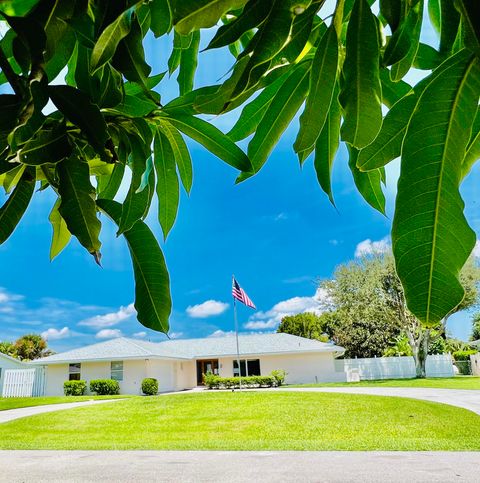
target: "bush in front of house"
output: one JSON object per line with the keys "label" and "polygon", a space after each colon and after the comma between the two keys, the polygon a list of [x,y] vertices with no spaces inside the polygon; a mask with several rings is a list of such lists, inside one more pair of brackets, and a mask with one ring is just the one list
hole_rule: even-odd
{"label": "bush in front of house", "polygon": [[118,381],[111,379],[99,379],[95,380],[90,380],[90,392],[94,393],[97,395],[117,395],[120,393],[120,389]]}
{"label": "bush in front of house", "polygon": [[287,374],[285,370],[281,369],[276,369],[278,370],[273,370],[270,374],[270,376],[274,377],[276,379],[277,385],[278,386],[280,386],[284,384],[285,378]]}
{"label": "bush in front of house", "polygon": [[156,395],[158,392],[158,383],[157,379],[153,378],[144,378],[142,382],[141,387],[143,394],[148,396],[149,395]]}
{"label": "bush in front of house", "polygon": [[86,381],[82,380],[70,380],[64,382],[64,392],[65,396],[81,396],[83,395],[85,391],[87,386]]}
{"label": "bush in front of house", "polygon": [[[222,377],[212,374],[206,374],[204,378],[205,385],[210,389],[232,389],[240,387],[240,377]],[[278,384],[276,378],[271,375],[266,376],[250,376],[241,378],[241,384],[242,388],[276,387]]]}

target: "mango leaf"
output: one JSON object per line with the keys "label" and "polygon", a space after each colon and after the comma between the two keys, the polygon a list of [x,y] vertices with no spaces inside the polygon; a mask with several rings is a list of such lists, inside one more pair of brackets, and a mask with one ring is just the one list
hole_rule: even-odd
{"label": "mango leaf", "polygon": [[380,0],[380,13],[387,21],[393,35],[396,32],[400,25],[402,18],[403,9],[402,0]]}
{"label": "mango leaf", "polygon": [[171,30],[173,18],[172,17],[173,12],[170,4],[170,0],[153,0],[149,3],[151,18],[151,23],[150,28],[154,34],[157,38],[163,35]]}
{"label": "mango leaf", "polygon": [[252,167],[248,158],[244,152],[228,137],[217,128],[209,123],[193,116],[181,115],[180,114],[167,120],[185,134],[202,145],[213,154],[230,165],[241,171],[250,171]]}
{"label": "mango leaf", "polygon": [[[143,325],[153,330],[167,333],[169,326],[168,321],[171,311],[171,301],[169,275],[161,249],[153,234],[146,224],[141,221],[137,221],[130,230],[123,233],[131,256],[135,280],[135,306],[138,321]],[[97,206],[118,225],[121,217],[121,205],[115,201],[103,199],[98,199]]]}
{"label": "mango leaf", "polygon": [[109,199],[113,199],[116,195],[119,189],[123,179],[125,168],[124,164],[117,163],[114,166],[111,174],[109,175],[97,176],[97,192],[99,198]]}
{"label": "mango leaf", "polygon": [[71,122],[79,127],[85,134],[93,148],[102,155],[104,152],[104,146],[109,137],[107,130],[107,126],[102,114],[96,105],[92,104],[88,95],[73,87],[64,85],[49,85],[48,92],[51,99],[60,112]]}
{"label": "mango leaf", "polygon": [[164,133],[168,140],[172,149],[182,183],[186,192],[189,193],[191,189],[193,180],[193,172],[192,161],[188,149],[182,136],[178,130],[170,123],[162,120],[159,126],[163,134]]}
{"label": "mango leaf", "polygon": [[197,59],[200,40],[200,32],[196,31],[192,33],[192,38],[189,47],[181,50],[179,67],[180,67],[177,79],[179,87],[180,95],[183,95],[193,89],[195,72],[197,67]]}
{"label": "mango leaf", "polygon": [[480,157],[480,109],[477,109],[477,113],[472,127],[472,132],[467,148],[465,157],[463,161],[462,168],[462,178],[464,178],[470,171],[474,164]]}
{"label": "mango leaf", "polygon": [[[440,40],[439,51],[444,54],[447,54],[451,52],[457,36],[460,24],[460,14],[454,5],[455,1],[449,0],[440,0],[441,20]],[[472,4],[474,2],[468,2]]]}
{"label": "mango leaf", "polygon": [[23,171],[23,174],[15,188],[5,203],[0,209],[0,244],[2,244],[8,239],[15,229],[26,210],[34,193],[35,183],[35,179],[30,169]]}
{"label": "mango leaf", "polygon": [[300,118],[300,129],[294,144],[294,149],[302,162],[302,153],[313,147],[325,123],[331,103],[336,81],[338,61],[338,41],[335,27],[331,25],[321,40],[317,48],[310,71],[310,82],[309,93],[307,97],[304,111]]}
{"label": "mango leaf", "polygon": [[192,31],[214,26],[222,16],[223,14],[232,9],[237,9],[243,7],[247,2],[247,0],[191,0],[187,2],[183,1],[175,1],[174,16],[174,20],[175,30],[182,35],[187,35]]}
{"label": "mango leaf", "polygon": [[427,86],[421,95],[408,127],[402,149],[402,163],[392,233],[393,248],[397,271],[403,285],[409,309],[429,327],[435,326],[442,318],[460,303],[464,295],[464,290],[459,280],[459,272],[472,251],[477,236],[468,225],[463,212],[464,204],[459,192],[463,160],[480,95],[480,68],[477,60],[464,50],[454,55],[442,64],[427,81]]}
{"label": "mango leaf", "polygon": [[455,0],[455,6],[461,14],[463,23],[465,27],[465,46],[480,56],[480,6],[478,2],[470,0]]}
{"label": "mango leaf", "polygon": [[391,161],[400,156],[402,144],[406,131],[408,123],[418,100],[418,96],[411,94],[399,100],[390,110],[385,117],[379,134],[371,144],[360,150],[357,161],[357,167],[362,171],[367,171],[385,166]]}
{"label": "mango leaf", "polygon": [[158,199],[158,217],[165,239],[166,239],[175,221],[177,214],[179,202],[179,184],[176,169],[175,155],[168,139],[159,128],[155,133],[154,144],[154,162],[157,178],[156,191]]}
{"label": "mango leaf", "polygon": [[105,28],[96,42],[91,55],[90,70],[93,73],[99,68],[112,59],[116,51],[118,45],[121,40],[129,34],[132,22],[132,16],[135,10],[135,7],[131,7],[124,12]]}
{"label": "mango leaf", "polygon": [[94,198],[95,194],[95,190],[90,181],[89,165],[74,153],[69,157],[57,165],[57,171],[59,179],[59,186],[58,190],[61,198],[59,209],[60,214],[66,222],[68,229],[79,241],[94,257],[96,262],[100,264],[100,248],[101,244],[99,238],[101,224],[97,217]]}
{"label": "mango leaf", "polygon": [[173,99],[163,107],[163,111],[167,113],[168,115],[173,116],[177,114],[188,114],[192,115],[200,113],[194,106],[196,99],[201,95],[210,95],[216,93],[218,90],[218,85],[212,85],[196,89],[185,94],[185,95],[177,97]]}
{"label": "mango leaf", "polygon": [[335,204],[331,184],[331,175],[335,156],[339,146],[341,114],[341,108],[338,99],[339,88],[337,84],[334,93],[326,121],[323,126],[315,146],[315,152],[314,165],[318,181],[322,189],[327,195],[334,206]]}
{"label": "mango leaf", "polygon": [[53,207],[49,216],[49,220],[52,226],[53,231],[50,252],[50,260],[52,261],[68,244],[71,238],[71,234],[68,230],[67,226],[59,211],[60,199],[57,199]]}
{"label": "mango leaf", "polygon": [[[339,99],[344,111],[344,122],[341,129],[342,139],[357,148],[361,148],[369,144],[374,140],[380,129],[382,121],[381,102],[381,87],[379,79],[379,43],[375,19],[366,0],[355,0],[355,1],[347,31],[346,44],[346,55],[343,67],[344,82]],[[362,39],[361,43],[357,39]]]}
{"label": "mango leaf", "polygon": [[393,82],[390,77],[390,71],[383,67],[380,71],[380,77],[382,88],[382,101],[386,106],[390,108],[410,91],[412,88],[409,84],[403,81]]}
{"label": "mango leaf", "polygon": [[432,47],[424,43],[420,43],[413,63],[413,67],[423,70],[432,70],[439,66],[443,60],[442,54],[436,50]]}
{"label": "mango leaf", "polygon": [[35,166],[43,164],[54,164],[62,160],[70,155],[72,151],[72,146],[71,146],[64,126],[61,125],[52,130],[42,130],[38,132],[36,136],[26,143],[17,154],[18,161],[24,164]]}
{"label": "mango leaf", "polygon": [[[302,104],[308,91],[308,87],[310,67],[310,63],[304,62],[298,66],[292,71],[291,75],[287,76],[282,85],[279,89],[258,126],[254,136],[250,142],[248,148],[248,156],[252,165],[252,173],[258,172],[264,164],[281,136],[288,126]],[[240,180],[246,178],[241,176]]]}
{"label": "mango leaf", "polygon": [[360,171],[357,167],[358,150],[347,144],[349,152],[349,166],[353,176],[354,182],[359,192],[368,204],[381,213],[385,215],[385,197],[381,185],[385,178],[384,168],[381,168],[365,172]]}
{"label": "mango leaf", "polygon": [[18,17],[22,17],[26,15],[38,4],[40,0],[2,0],[0,7],[2,13],[8,16]]}

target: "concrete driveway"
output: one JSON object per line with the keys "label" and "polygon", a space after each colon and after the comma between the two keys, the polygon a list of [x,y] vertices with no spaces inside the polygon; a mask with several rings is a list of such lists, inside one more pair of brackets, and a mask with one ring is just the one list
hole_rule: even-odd
{"label": "concrete driveway", "polygon": [[259,482],[263,483],[294,482],[362,483],[367,482],[411,483],[415,482],[480,482],[480,454],[468,452],[282,452],[241,452],[141,451],[99,452],[91,451],[0,451],[0,482],[10,483],[25,482],[165,482],[217,482],[228,483]]}

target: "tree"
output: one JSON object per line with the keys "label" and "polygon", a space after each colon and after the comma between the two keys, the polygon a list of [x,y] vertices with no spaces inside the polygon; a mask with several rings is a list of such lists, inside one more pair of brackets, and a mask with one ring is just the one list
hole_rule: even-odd
{"label": "tree", "polygon": [[14,344],[15,353],[18,358],[22,360],[31,360],[40,358],[51,354],[52,353],[47,347],[47,341],[41,336],[37,334],[26,334],[18,339]]}
{"label": "tree", "polygon": [[15,348],[14,344],[8,341],[3,341],[1,342],[0,343],[0,353],[2,353],[12,357],[16,357]]}
{"label": "tree", "polygon": [[325,321],[317,314],[307,312],[283,317],[279,326],[277,329],[277,333],[286,333],[302,337],[319,340],[324,342],[328,340],[328,336],[325,335]]}
{"label": "tree", "polygon": [[[469,298],[461,303],[434,327],[424,323],[411,313],[407,307],[403,289],[396,271],[393,259],[390,254],[379,254],[369,257],[338,267],[333,279],[322,282],[321,286],[325,289],[331,304],[331,308],[337,316],[338,324],[333,330],[333,339],[341,345],[352,344],[351,352],[356,354],[372,343],[376,355],[414,355],[417,377],[425,377],[425,365],[427,353],[440,353],[445,350],[445,342],[441,339],[445,329],[446,319],[456,311],[467,309],[478,304],[478,293],[477,286],[480,279],[480,271],[471,257],[460,278],[465,282],[465,292],[469,294]],[[368,321],[378,321],[372,324],[377,331],[379,327],[384,331],[374,337],[369,334]],[[358,326],[365,327],[363,331],[355,330]],[[405,346],[405,336],[408,342],[409,352]],[[384,333],[390,329],[390,333],[386,338]],[[393,348],[390,341],[394,341]]]}
{"label": "tree", "polygon": [[470,338],[471,341],[476,341],[480,340],[480,312],[478,312],[473,315],[472,322],[472,332]]}
{"label": "tree", "polygon": [[[397,269],[412,314],[432,328],[459,304],[465,295],[458,274],[474,247],[475,235],[465,219],[459,186],[480,155],[480,116],[477,109],[480,92],[480,18],[478,3],[471,0],[428,0],[429,20],[440,36],[440,48],[420,42],[425,1],[381,1],[379,15],[372,13],[369,0],[337,0],[333,16],[323,10],[324,0],[154,0],[147,2],[120,0],[56,2],[52,0],[6,0],[0,6],[5,34],[0,43],[0,82],[8,86],[0,98],[0,181],[9,197],[0,211],[0,244],[9,237],[24,214],[37,186],[53,190],[58,197],[50,215],[53,232],[50,258],[57,256],[73,235],[100,264],[100,211],[112,219],[128,243],[136,281],[135,306],[141,324],[166,333],[171,309],[169,278],[161,248],[144,221],[156,192],[159,202],[158,219],[166,238],[176,218],[180,182],[188,193],[192,184],[192,163],[183,135],[193,139],[239,171],[239,183],[259,172],[286,128],[302,108],[299,132],[293,146],[301,164],[314,152],[314,163],[320,185],[333,202],[330,174],[340,139],[348,145],[353,182],[368,203],[383,213],[386,201],[382,191],[386,163],[401,156],[401,168],[392,234]],[[218,25],[207,49],[228,49],[232,55],[232,69],[223,84],[194,88],[201,30]],[[151,31],[156,38],[173,32],[168,74],[178,71],[179,97],[163,106],[160,101],[163,74],[153,75],[146,61],[142,41]],[[245,105],[233,129],[226,135],[197,115],[219,115]],[[130,188],[123,204],[113,201],[127,170],[131,172]],[[413,86],[403,80],[412,67],[423,70],[426,77]],[[235,144],[252,134],[246,154]],[[45,108],[50,99],[57,110],[46,115]],[[65,80],[57,76],[66,71]]]}

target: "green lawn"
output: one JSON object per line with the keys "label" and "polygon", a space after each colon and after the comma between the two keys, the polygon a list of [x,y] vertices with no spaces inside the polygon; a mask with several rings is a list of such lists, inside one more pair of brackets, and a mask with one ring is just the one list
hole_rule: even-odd
{"label": "green lawn", "polygon": [[372,386],[395,387],[418,387],[433,388],[456,389],[476,389],[480,390],[480,377],[470,376],[457,376],[450,378],[438,378],[416,379],[400,379],[378,380],[367,380],[356,383],[349,383],[345,382],[339,383],[325,383],[298,385],[287,386],[290,387],[353,387]]}
{"label": "green lawn", "polygon": [[480,450],[480,417],[469,411],[441,404],[398,398],[343,394],[260,392],[211,392],[142,398],[133,398],[111,404],[85,407],[25,418],[0,425],[0,449],[110,449],[229,450]]}
{"label": "green lawn", "polygon": [[84,401],[95,399],[110,399],[132,397],[130,396],[90,396],[80,396],[58,397],[35,397],[13,398],[0,398],[0,411],[11,409],[43,405],[64,403]]}

